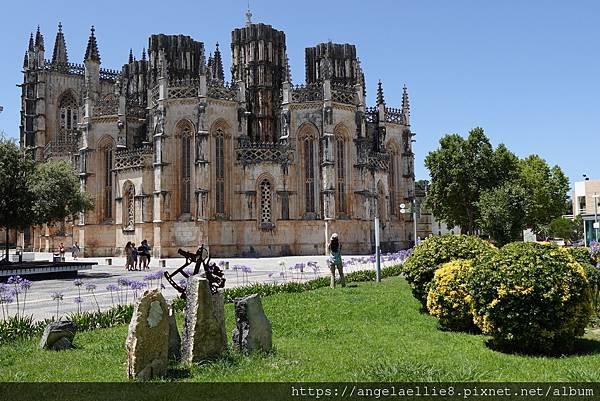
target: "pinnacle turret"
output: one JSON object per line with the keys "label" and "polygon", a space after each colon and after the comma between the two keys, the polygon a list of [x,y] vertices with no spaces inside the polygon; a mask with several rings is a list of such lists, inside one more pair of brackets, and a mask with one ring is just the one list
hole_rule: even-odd
{"label": "pinnacle turret", "polygon": [[23,67],[25,70],[28,66],[28,53],[26,50],[23,63]]}
{"label": "pinnacle turret", "polygon": [[39,25],[38,24],[35,41],[35,46],[37,49],[44,50],[44,39],[42,34],[41,34]]}
{"label": "pinnacle turret", "polygon": [[68,62],[68,56],[67,52],[66,43],[62,29],[62,25],[59,21],[58,30],[56,35],[53,53],[52,60],[52,65],[66,65]]}
{"label": "pinnacle turret", "polygon": [[34,52],[34,42],[33,33],[30,33],[30,35],[28,47],[28,51],[33,52]]}
{"label": "pinnacle turret", "polygon": [[84,61],[94,61],[100,64],[101,60],[100,61],[100,56],[95,35],[95,29],[93,25],[91,28],[91,32],[89,37],[85,55]]}
{"label": "pinnacle turret", "polygon": [[212,79],[220,82],[224,82],[224,72],[221,55],[218,42],[217,41],[215,51],[211,59],[209,59],[209,65],[211,70],[210,73]]}
{"label": "pinnacle turret", "polygon": [[385,105],[385,101],[384,97],[383,88],[381,80],[378,81],[377,94],[377,105]]}
{"label": "pinnacle turret", "polygon": [[142,53],[141,59],[142,61],[146,61],[146,50],[144,46]]}
{"label": "pinnacle turret", "polygon": [[134,59],[132,48],[130,48],[129,56],[128,61],[129,64],[133,63]]}
{"label": "pinnacle turret", "polygon": [[404,85],[403,90],[402,102],[402,106],[403,112],[405,109],[408,113],[410,109],[408,92],[407,89],[406,85]]}
{"label": "pinnacle turret", "polygon": [[289,59],[286,53],[285,57],[284,72],[284,82],[292,83],[291,69],[289,63]]}

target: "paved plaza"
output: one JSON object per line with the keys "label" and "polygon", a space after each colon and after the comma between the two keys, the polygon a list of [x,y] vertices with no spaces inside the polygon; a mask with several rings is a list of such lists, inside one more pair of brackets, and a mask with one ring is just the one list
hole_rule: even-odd
{"label": "paved plaza", "polygon": [[[102,311],[118,303],[134,303],[135,291],[131,287],[119,286],[119,280],[124,278],[143,283],[144,289],[136,290],[139,295],[147,288],[156,288],[164,286],[162,293],[168,301],[179,295],[165,279],[150,279],[150,275],[161,276],[158,272],[166,270],[172,272],[185,263],[185,258],[164,259],[166,267],[159,267],[159,259],[152,259],[149,270],[139,271],[125,271],[125,258],[112,258],[112,265],[106,265],[106,258],[79,258],[80,261],[90,261],[99,263],[90,270],[80,271],[77,277],[56,277],[48,275],[35,278],[26,296],[25,305],[25,315],[32,315],[37,320],[54,317],[57,312],[57,302],[52,299],[52,294],[58,292],[64,296],[59,305],[59,316],[78,311],[78,305],[82,311],[96,310],[99,306]],[[213,259],[214,263],[229,262],[229,269],[223,267],[226,279],[226,288],[259,283],[280,283],[305,281],[330,274],[326,263],[327,257],[322,255],[264,258],[243,258]],[[350,272],[358,270],[375,269],[373,256],[355,255],[344,256],[344,272]],[[35,253],[36,260],[52,260],[52,253]],[[11,315],[17,310],[14,302],[8,306]],[[382,257],[382,268],[394,262],[384,262],[389,258]],[[93,292],[86,290],[89,284],[96,285]],[[75,286],[76,279],[82,280],[83,284],[79,287]],[[295,266],[304,263],[303,273]],[[79,296],[83,302],[79,305],[75,302]],[[23,295],[20,295],[20,304],[23,309]],[[177,283],[185,277],[177,275]],[[71,257],[67,256],[66,261],[73,261]],[[112,291],[106,288],[120,288]]]}

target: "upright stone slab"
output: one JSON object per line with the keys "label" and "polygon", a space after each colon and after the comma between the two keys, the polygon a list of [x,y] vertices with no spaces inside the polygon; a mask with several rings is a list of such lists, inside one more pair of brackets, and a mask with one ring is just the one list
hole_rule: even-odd
{"label": "upright stone slab", "polygon": [[147,291],[139,298],[134,310],[126,342],[127,356],[127,372],[130,379],[146,380],[162,376],[167,372],[169,341],[169,312],[167,304],[160,291],[156,290]]}
{"label": "upright stone slab", "polygon": [[168,357],[170,360],[179,361],[181,358],[181,338],[177,326],[174,309],[173,311],[172,307],[169,312],[169,338]]}
{"label": "upright stone slab", "polygon": [[182,339],[182,361],[189,363],[198,362],[216,357],[223,353],[227,347],[227,338],[224,319],[224,304],[222,292],[212,295],[210,289],[208,281],[204,278],[197,276],[189,277],[186,293],[187,302],[185,312],[185,318]]}
{"label": "upright stone slab", "polygon": [[72,321],[64,320],[66,321],[58,321],[50,323],[45,329],[40,342],[39,347],[41,349],[63,350],[73,348],[72,344],[76,331],[76,327]]}
{"label": "upright stone slab", "polygon": [[236,321],[236,327],[233,332],[233,343],[234,347],[245,352],[252,352],[260,350],[266,352],[272,351],[272,328],[271,323],[266,316],[263,309],[260,297],[257,293],[244,298],[237,298],[234,303],[235,307]]}

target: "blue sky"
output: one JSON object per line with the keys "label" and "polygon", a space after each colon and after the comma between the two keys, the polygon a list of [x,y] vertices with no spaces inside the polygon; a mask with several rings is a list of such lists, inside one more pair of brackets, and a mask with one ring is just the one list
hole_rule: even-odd
{"label": "blue sky", "polygon": [[[251,0],[253,21],[268,23],[285,32],[294,83],[304,82],[304,48],[325,41],[355,43],[366,75],[369,104],[373,106],[377,80],[382,79],[387,104],[394,108],[400,105],[403,83],[409,87],[412,125],[417,141],[415,145],[417,178],[426,178],[428,174],[423,162],[427,153],[438,147],[438,140],[446,133],[466,134],[471,127],[482,126],[495,145],[503,142],[520,157],[536,153],[552,164],[558,164],[572,180],[579,180],[583,174],[600,179],[597,160],[600,149],[600,121],[598,112],[600,100],[600,2],[582,0],[569,2],[534,0],[525,1],[431,0],[371,1],[346,0],[286,2],[271,0]],[[0,103],[5,109],[0,115],[0,129],[10,136],[18,136],[20,93],[15,85],[22,80],[21,67],[29,35],[39,24],[45,37],[46,57],[51,57],[58,22],[62,21],[70,62],[82,62],[90,26],[95,25],[103,67],[119,69],[127,60],[130,46],[139,57],[151,33],[183,33],[202,41],[211,52],[217,40],[221,45],[227,76],[230,65],[230,30],[244,24],[245,0],[199,1],[123,1],[83,2],[53,0],[27,3],[17,2],[3,3],[0,18],[1,51],[0,76]]]}

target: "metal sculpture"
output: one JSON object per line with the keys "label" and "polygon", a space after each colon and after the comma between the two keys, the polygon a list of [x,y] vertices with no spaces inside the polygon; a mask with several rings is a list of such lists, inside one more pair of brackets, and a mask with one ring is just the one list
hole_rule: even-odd
{"label": "metal sculpture", "polygon": [[[185,299],[185,288],[175,282],[176,281],[172,278],[178,274],[182,275],[187,279],[192,276],[200,273],[200,267],[204,269],[202,274],[208,280],[211,291],[213,294],[217,293],[220,288],[224,288],[226,279],[225,279],[223,271],[214,263],[211,264],[208,249],[202,244],[195,253],[188,252],[178,248],[178,253],[186,259],[186,262],[180,267],[172,273],[165,271],[164,275],[167,280],[181,295],[181,297]],[[195,263],[193,272],[190,274],[184,270],[187,267],[193,263]]]}

